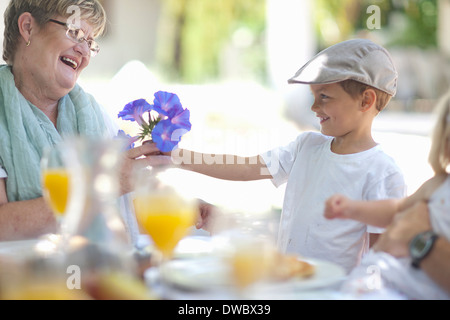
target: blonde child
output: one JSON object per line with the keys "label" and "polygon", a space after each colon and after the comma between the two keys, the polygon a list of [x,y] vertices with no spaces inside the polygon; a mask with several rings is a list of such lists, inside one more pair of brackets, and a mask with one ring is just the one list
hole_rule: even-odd
{"label": "blonde child", "polygon": [[[338,192],[343,192],[349,197],[365,200],[399,198],[405,196],[405,183],[400,170],[391,158],[384,153],[372,137],[371,130],[373,119],[387,104],[396,91],[397,73],[389,54],[385,49],[369,40],[356,39],[339,43],[322,51],[301,68],[288,82],[309,84],[315,100],[311,109],[320,120],[321,132],[305,132],[287,146],[280,147],[260,155],[245,158],[231,155],[207,155],[180,149],[171,152],[172,160],[182,168],[217,178],[240,181],[271,179],[275,186],[287,183],[279,230],[278,246],[281,251],[335,262],[349,271],[359,263],[363,253],[368,251],[370,234],[377,234],[380,230],[356,221],[328,220],[323,217],[325,199]],[[209,216],[204,216],[198,227],[206,226]]]}
{"label": "blonde child", "polygon": [[[428,299],[450,299],[450,176],[448,172],[450,161],[450,91],[442,99],[437,109],[438,113],[437,121],[432,139],[429,161],[435,173],[433,177],[427,181],[412,195],[406,198],[377,201],[356,201],[342,195],[335,195],[327,199],[324,216],[329,219],[350,219],[381,227],[389,227],[386,233],[375,246],[373,251],[364,258],[363,264],[352,273],[352,280],[362,277],[367,268],[379,267],[381,278],[384,282],[386,287],[398,290],[409,298]],[[435,242],[439,242],[439,248],[436,248]],[[433,256],[433,250],[439,250]]]}

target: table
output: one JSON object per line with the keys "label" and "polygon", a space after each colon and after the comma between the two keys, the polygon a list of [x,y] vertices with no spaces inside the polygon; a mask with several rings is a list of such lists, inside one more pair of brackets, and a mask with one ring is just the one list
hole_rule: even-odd
{"label": "table", "polygon": [[[143,283],[152,296],[172,300],[235,300],[239,299],[266,300],[336,300],[373,299],[392,300],[403,299],[402,296],[388,290],[373,291],[362,294],[346,293],[340,290],[342,283],[346,280],[346,276],[341,268],[331,263],[317,260],[309,259],[317,268],[316,273],[311,279],[299,280],[283,283],[268,284],[264,283],[256,284],[244,293],[238,293],[231,285],[225,285],[221,279],[224,269],[220,268],[220,257],[216,256],[214,238],[202,236],[191,236],[182,240],[175,251],[175,258],[165,266],[170,275],[161,281],[159,269],[153,267],[146,269],[144,273]],[[20,261],[40,250],[40,255],[51,249],[45,246],[49,244],[38,240],[25,240],[23,241],[0,242],[0,277],[2,273],[2,262],[9,261]]]}

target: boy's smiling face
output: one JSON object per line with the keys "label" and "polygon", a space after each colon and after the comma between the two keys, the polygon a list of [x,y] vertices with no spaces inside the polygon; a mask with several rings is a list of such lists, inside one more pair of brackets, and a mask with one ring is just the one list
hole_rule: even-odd
{"label": "boy's smiling face", "polygon": [[324,135],[338,137],[342,137],[356,130],[361,124],[361,114],[360,110],[362,103],[362,97],[356,99],[351,96],[344,90],[340,84],[336,83],[330,84],[317,84],[309,85],[314,96],[314,102],[311,109],[320,120],[321,131]]}

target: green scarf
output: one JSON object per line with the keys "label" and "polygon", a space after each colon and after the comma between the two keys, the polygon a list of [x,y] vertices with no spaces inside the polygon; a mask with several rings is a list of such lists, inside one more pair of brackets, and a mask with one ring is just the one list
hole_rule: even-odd
{"label": "green scarf", "polygon": [[42,196],[40,172],[40,161],[45,148],[56,144],[66,137],[76,135],[84,135],[92,137],[103,137],[107,133],[101,109],[92,96],[84,92],[77,84],[68,95],[61,98],[58,105],[58,115],[56,128],[43,112],[26,100],[15,86],[14,77],[9,66],[3,65],[0,68],[0,164],[5,170],[8,176],[6,181],[8,201],[12,202],[37,198]]}

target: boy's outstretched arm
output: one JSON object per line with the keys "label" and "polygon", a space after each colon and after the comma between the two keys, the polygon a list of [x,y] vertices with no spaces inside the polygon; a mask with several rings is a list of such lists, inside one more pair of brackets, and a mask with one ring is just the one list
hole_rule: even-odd
{"label": "boy's outstretched arm", "polygon": [[427,202],[432,194],[443,182],[448,175],[436,175],[427,181],[414,193],[408,197],[397,199],[392,199],[372,201],[358,201],[352,200],[342,195],[335,195],[331,197],[326,201],[324,214],[326,218],[330,219],[339,218],[356,220],[371,225],[384,228],[388,226],[392,221],[396,213],[401,212],[409,208],[422,201]]}
{"label": "boy's outstretched arm", "polygon": [[195,152],[183,149],[178,149],[171,152],[172,162],[184,169],[203,174],[212,177],[220,179],[236,181],[247,181],[265,179],[270,179],[273,177],[268,172],[267,167],[264,161],[260,156],[246,157],[240,157],[235,155],[215,154],[207,154]]}
{"label": "boy's outstretched arm", "polygon": [[392,199],[373,201],[360,201],[352,200],[345,196],[338,194],[331,197],[326,201],[324,214],[326,218],[331,219],[339,218],[356,220],[372,226],[385,228],[390,224],[395,214],[399,211],[402,206],[403,199]]}

